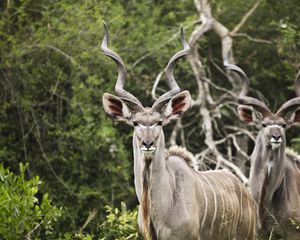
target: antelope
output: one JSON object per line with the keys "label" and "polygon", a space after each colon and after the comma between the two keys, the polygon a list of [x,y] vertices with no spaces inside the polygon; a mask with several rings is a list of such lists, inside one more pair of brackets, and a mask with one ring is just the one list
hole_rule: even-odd
{"label": "antelope", "polygon": [[276,113],[272,113],[265,103],[255,98],[247,96],[249,91],[249,80],[244,71],[235,65],[225,63],[225,67],[229,70],[236,72],[243,79],[243,87],[238,99],[238,114],[240,118],[244,123],[249,124],[253,123],[260,128],[251,158],[251,163],[249,183],[252,194],[258,206],[258,228],[261,235],[270,235],[272,231],[276,235],[285,239],[300,239],[300,230],[295,228],[300,225],[300,162],[295,154],[292,154],[286,151],[286,140],[285,131],[295,123],[300,122],[300,70],[295,81],[296,97],[287,101],[280,107]]}
{"label": "antelope", "polygon": [[181,91],[174,77],[173,71],[175,65],[178,60],[189,53],[190,49],[184,37],[183,29],[181,27],[181,41],[184,48],[175,54],[170,60],[165,70],[168,85],[170,90],[159,97],[151,107],[144,107],[136,97],[124,89],[126,70],[122,59],[114,52],[108,48],[108,29],[104,23],[105,34],[101,46],[103,53],[111,58],[116,64],[118,68],[118,76],[115,88],[118,97],[108,93],[103,94],[103,106],[106,113],[113,119],[117,121],[123,121],[134,128],[133,139],[134,173],[134,181],[136,193],[139,202],[138,221],[139,228],[145,239],[150,240],[184,240],[212,239],[216,240],[247,239],[251,240],[255,239],[256,212],[255,203],[250,194],[238,179],[227,170],[200,172],[190,166],[194,159],[192,154],[182,147],[174,146],[167,150],[165,148],[165,138],[163,130],[163,126],[167,124],[173,119],[181,117],[191,106],[191,97],[189,91]]}

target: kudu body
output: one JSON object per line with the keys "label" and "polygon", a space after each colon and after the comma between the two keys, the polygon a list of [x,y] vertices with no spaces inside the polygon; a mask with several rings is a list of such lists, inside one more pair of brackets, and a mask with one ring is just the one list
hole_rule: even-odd
{"label": "kudu body", "polygon": [[243,185],[234,175],[227,171],[218,171],[200,172],[192,168],[188,163],[193,160],[193,156],[183,148],[173,146],[170,150],[165,150],[165,140],[162,126],[166,124],[172,119],[180,117],[191,105],[191,98],[188,91],[181,92],[173,76],[173,68],[178,60],[189,53],[190,49],[184,38],[183,32],[181,28],[181,39],[184,49],[175,54],[170,60],[166,68],[166,74],[170,91],[160,96],[150,108],[144,108],[140,101],[123,88],[126,74],[125,67],[120,57],[107,47],[108,33],[105,25],[105,34],[102,44],[103,53],[112,58],[118,66],[118,78],[115,89],[119,97],[107,93],[103,94],[103,105],[107,114],[117,121],[123,121],[134,127],[133,142],[135,190],[140,204],[138,218],[139,227],[145,239],[174,240],[195,240],[212,239],[216,240],[247,239],[254,239],[256,220],[255,215],[255,203]]}
{"label": "kudu body", "polygon": [[[261,235],[266,237],[272,234],[288,240],[300,240],[300,230],[296,228],[300,223],[300,162],[296,155],[286,153],[286,143],[285,130],[294,123],[300,121],[300,111],[298,111],[300,104],[300,97],[293,98],[282,105],[278,111],[273,114],[265,104],[259,100],[255,98],[247,96],[249,88],[249,81],[245,73],[239,67],[224,63],[227,69],[238,73],[245,83],[238,99],[239,104],[238,113],[241,120],[246,123],[253,123],[260,128],[251,158],[250,178],[249,181],[251,192],[258,206],[258,228]],[[296,79],[296,94],[300,96],[300,71]]]}

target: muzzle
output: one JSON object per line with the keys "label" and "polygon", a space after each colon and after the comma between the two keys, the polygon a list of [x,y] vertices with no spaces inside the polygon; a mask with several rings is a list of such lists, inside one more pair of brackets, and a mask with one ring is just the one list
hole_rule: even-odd
{"label": "muzzle", "polygon": [[275,139],[273,136],[270,140],[270,142],[269,142],[272,149],[274,151],[280,148],[280,147],[282,143],[282,138],[280,137]]}
{"label": "muzzle", "polygon": [[142,147],[140,148],[142,151],[146,156],[147,157],[153,154],[153,152],[157,149],[154,147],[154,143],[153,141],[145,142],[147,141],[142,141]]}

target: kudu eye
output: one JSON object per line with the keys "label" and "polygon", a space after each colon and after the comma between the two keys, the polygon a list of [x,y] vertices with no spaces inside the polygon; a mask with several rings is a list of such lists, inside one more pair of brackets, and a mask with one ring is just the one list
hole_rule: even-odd
{"label": "kudu eye", "polygon": [[285,128],[286,128],[286,124],[282,124],[282,127]]}
{"label": "kudu eye", "polygon": [[160,121],[156,124],[159,126],[162,126],[162,123],[164,122]]}
{"label": "kudu eye", "polygon": [[262,127],[265,128],[267,125],[264,123],[262,123]]}
{"label": "kudu eye", "polygon": [[135,126],[138,126],[138,122],[133,122],[134,127]]}

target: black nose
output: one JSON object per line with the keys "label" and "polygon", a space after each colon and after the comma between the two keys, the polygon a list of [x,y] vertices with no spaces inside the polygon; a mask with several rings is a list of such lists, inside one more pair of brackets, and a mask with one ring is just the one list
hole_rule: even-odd
{"label": "black nose", "polygon": [[280,139],[281,137],[281,135],[279,134],[272,134],[272,139],[273,137],[276,141]]}
{"label": "black nose", "polygon": [[153,147],[154,142],[152,141],[142,141],[143,146],[144,146],[149,149],[152,145]]}

